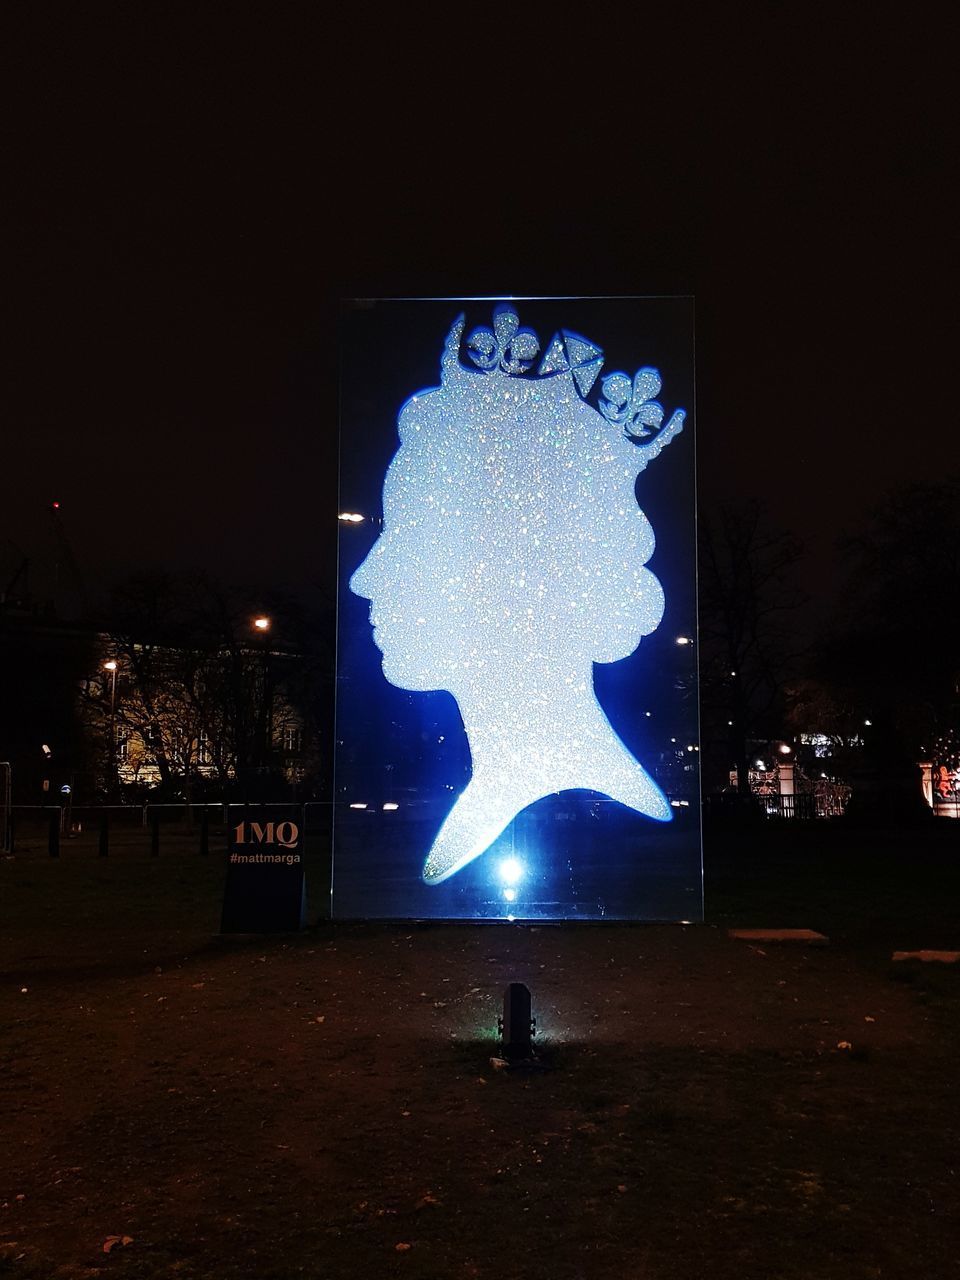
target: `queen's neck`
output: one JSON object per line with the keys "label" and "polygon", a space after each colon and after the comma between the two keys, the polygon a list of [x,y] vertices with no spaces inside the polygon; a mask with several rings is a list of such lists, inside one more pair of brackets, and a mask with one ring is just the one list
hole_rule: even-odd
{"label": "queen's neck", "polygon": [[660,790],[620,740],[594,696],[591,676],[574,675],[558,680],[555,671],[542,681],[530,680],[528,671],[524,678],[515,682],[502,678],[484,688],[477,686],[455,691],[472,755],[472,778],[445,821],[428,856],[423,876],[430,882],[444,879],[484,851],[521,810],[546,795],[573,789],[593,790],[660,821],[672,815]]}
{"label": "queen's neck", "polygon": [[474,783],[490,780],[499,787],[508,777],[513,790],[527,792],[534,798],[560,790],[591,786],[589,778],[600,758],[606,758],[610,751],[627,755],[634,767],[638,767],[616,735],[593,692],[592,679],[571,676],[557,683],[555,677],[542,684],[498,682],[498,689],[477,694],[474,690],[458,700],[471,753]]}

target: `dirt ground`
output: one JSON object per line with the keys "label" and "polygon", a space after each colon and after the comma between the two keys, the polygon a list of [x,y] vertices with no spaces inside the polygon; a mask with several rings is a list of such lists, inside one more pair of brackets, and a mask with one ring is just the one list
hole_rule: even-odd
{"label": "dirt ground", "polygon": [[[26,1280],[91,1277],[474,1278],[797,1280],[936,1280],[960,1274],[960,1124],[956,1100],[960,967],[891,961],[894,948],[960,946],[957,900],[960,830],[919,837],[781,832],[771,827],[758,836],[707,842],[707,925],[685,926],[437,924],[316,925],[295,936],[243,939],[217,937],[223,858],[199,858],[193,836],[169,836],[155,859],[134,830],[99,860],[92,837],[66,843],[57,861],[29,837],[0,867],[0,1275]],[[541,1070],[496,1070],[496,1015],[507,982],[524,981],[532,990]],[[812,927],[830,934],[829,946],[750,944],[727,936],[733,924]],[[313,919],[323,898],[322,876],[314,876]]]}

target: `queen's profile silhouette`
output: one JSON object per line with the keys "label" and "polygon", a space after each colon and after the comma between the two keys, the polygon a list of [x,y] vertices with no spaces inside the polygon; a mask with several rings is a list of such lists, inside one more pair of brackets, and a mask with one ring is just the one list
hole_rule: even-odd
{"label": "queen's profile silhouette", "polygon": [[472,774],[425,856],[423,880],[440,884],[486,850],[519,812],[544,796],[567,790],[591,790],[660,822],[672,818],[663,792],[618,736],[593,692],[593,663],[613,663],[630,655],[662,620],[665,593],[647,564],[655,548],[654,532],[634,497],[637,475],[683,427],[684,412],[678,409],[665,424],[656,369],[604,376],[597,408],[586,399],[599,375],[604,354],[586,339],[564,330],[555,336],[534,371],[540,343],[508,304],[494,310],[493,325],[464,335],[463,315],[450,328],[441,362],[441,386],[412,395],[398,415],[400,446],[384,478],[382,534],[349,582],[352,592],[369,600],[373,635],[387,680],[406,691],[448,690],[457,701],[469,746]]}

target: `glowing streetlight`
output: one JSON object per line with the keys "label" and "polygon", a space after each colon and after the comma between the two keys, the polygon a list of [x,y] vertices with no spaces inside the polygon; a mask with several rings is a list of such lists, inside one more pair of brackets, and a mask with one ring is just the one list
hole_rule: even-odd
{"label": "glowing streetlight", "polygon": [[365,517],[361,514],[353,512],[342,512],[337,516],[340,522],[357,524],[364,521]]}
{"label": "glowing streetlight", "polygon": [[115,716],[116,704],[116,683],[118,664],[117,660],[111,659],[103,662],[103,669],[110,672],[111,678],[109,735],[108,765],[109,771],[109,785],[112,790],[114,784],[116,772],[116,764],[115,760],[116,752]]}
{"label": "glowing streetlight", "polygon": [[680,646],[687,646],[693,644],[692,638],[682,635],[675,638],[675,643]]}
{"label": "glowing streetlight", "polygon": [[259,632],[264,633],[270,629],[271,625],[271,618],[262,615],[254,618],[253,621],[253,627]]}

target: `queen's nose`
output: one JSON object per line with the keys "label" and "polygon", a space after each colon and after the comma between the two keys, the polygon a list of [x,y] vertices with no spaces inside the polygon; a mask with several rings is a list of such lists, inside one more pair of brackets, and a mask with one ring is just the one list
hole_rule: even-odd
{"label": "queen's nose", "polygon": [[349,583],[350,591],[361,597],[372,599],[378,577],[378,563],[382,554],[380,549],[381,539],[378,539],[365,559],[351,577]]}

